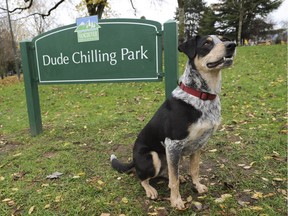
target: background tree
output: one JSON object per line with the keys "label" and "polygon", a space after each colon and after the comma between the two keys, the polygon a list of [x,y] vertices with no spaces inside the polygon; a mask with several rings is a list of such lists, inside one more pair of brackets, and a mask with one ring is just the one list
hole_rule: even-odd
{"label": "background tree", "polygon": [[200,35],[207,35],[216,34],[216,23],[218,19],[218,18],[211,7],[206,7],[204,11],[204,13],[201,20],[200,19],[198,33]]}
{"label": "background tree", "polygon": [[243,34],[244,30],[248,28],[255,20],[260,18],[264,19],[271,12],[279,7],[283,0],[252,0],[254,1],[248,0],[218,0],[221,2],[213,5],[213,9],[215,9],[216,13],[219,18],[219,24],[218,31],[223,34],[229,34],[233,36],[237,40],[238,44],[241,44],[241,40],[244,36]]}
{"label": "background tree", "polygon": [[[184,31],[185,15],[185,9],[184,4],[185,0],[178,0],[178,6],[176,13],[176,18],[178,21],[178,40],[181,42],[185,41],[184,40]],[[177,12],[178,10],[178,19],[177,16]]]}
{"label": "background tree", "polygon": [[98,18],[101,19],[102,17],[102,15],[104,11],[104,9],[108,4],[107,0],[85,0],[85,2],[88,12],[90,16],[94,15],[98,15]]}
{"label": "background tree", "polygon": [[3,80],[4,76],[7,76],[8,71],[15,71],[14,58],[14,56],[12,46],[12,41],[9,29],[8,21],[7,17],[6,19],[1,19],[0,22],[0,76]]}
{"label": "background tree", "polygon": [[[176,18],[179,22],[179,41],[184,41],[182,40],[196,35],[198,33],[199,25],[201,19],[203,15],[206,8],[205,3],[201,0],[182,0],[180,4],[182,5],[179,5],[179,0],[178,3],[178,7],[176,11]],[[184,9],[184,22],[183,19],[183,13],[182,15]],[[185,34],[182,36],[183,32]]]}
{"label": "background tree", "polygon": [[250,25],[243,29],[242,33],[242,37],[247,39],[248,38],[255,38],[255,39],[257,42],[259,38],[265,38],[267,34],[273,34],[273,28],[274,24],[270,22],[270,23],[260,18],[254,18],[250,23]]}

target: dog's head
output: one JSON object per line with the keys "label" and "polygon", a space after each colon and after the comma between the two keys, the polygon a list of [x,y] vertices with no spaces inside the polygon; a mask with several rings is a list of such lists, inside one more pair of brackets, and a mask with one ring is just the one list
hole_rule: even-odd
{"label": "dog's head", "polygon": [[236,44],[227,38],[213,35],[207,36],[197,36],[179,45],[178,50],[186,54],[189,58],[193,68],[201,72],[220,71],[222,68],[231,66],[233,62],[233,58],[235,54]]}

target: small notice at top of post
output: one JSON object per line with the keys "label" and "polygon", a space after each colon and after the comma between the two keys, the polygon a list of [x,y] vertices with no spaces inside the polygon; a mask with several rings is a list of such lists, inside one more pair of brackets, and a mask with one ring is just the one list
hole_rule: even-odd
{"label": "small notice at top of post", "polygon": [[93,16],[78,18],[76,20],[77,27],[75,31],[77,34],[78,42],[82,42],[97,41],[99,40],[99,29],[101,28],[99,24],[98,23],[98,16],[96,15],[94,16]]}

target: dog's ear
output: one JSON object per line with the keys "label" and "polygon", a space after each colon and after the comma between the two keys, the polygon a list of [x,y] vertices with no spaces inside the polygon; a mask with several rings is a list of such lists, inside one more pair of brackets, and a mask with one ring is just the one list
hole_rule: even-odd
{"label": "dog's ear", "polygon": [[193,59],[196,54],[197,38],[198,40],[199,36],[195,36],[197,37],[194,37],[184,42],[178,46],[178,50],[181,52],[185,53],[190,59]]}

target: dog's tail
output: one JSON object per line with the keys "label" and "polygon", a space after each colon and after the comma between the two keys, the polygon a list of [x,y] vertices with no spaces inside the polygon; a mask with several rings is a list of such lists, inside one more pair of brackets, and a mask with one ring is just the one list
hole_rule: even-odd
{"label": "dog's tail", "polygon": [[112,168],[113,168],[119,172],[120,173],[127,173],[131,171],[134,167],[134,163],[133,161],[129,163],[121,163],[113,153],[110,158]]}

